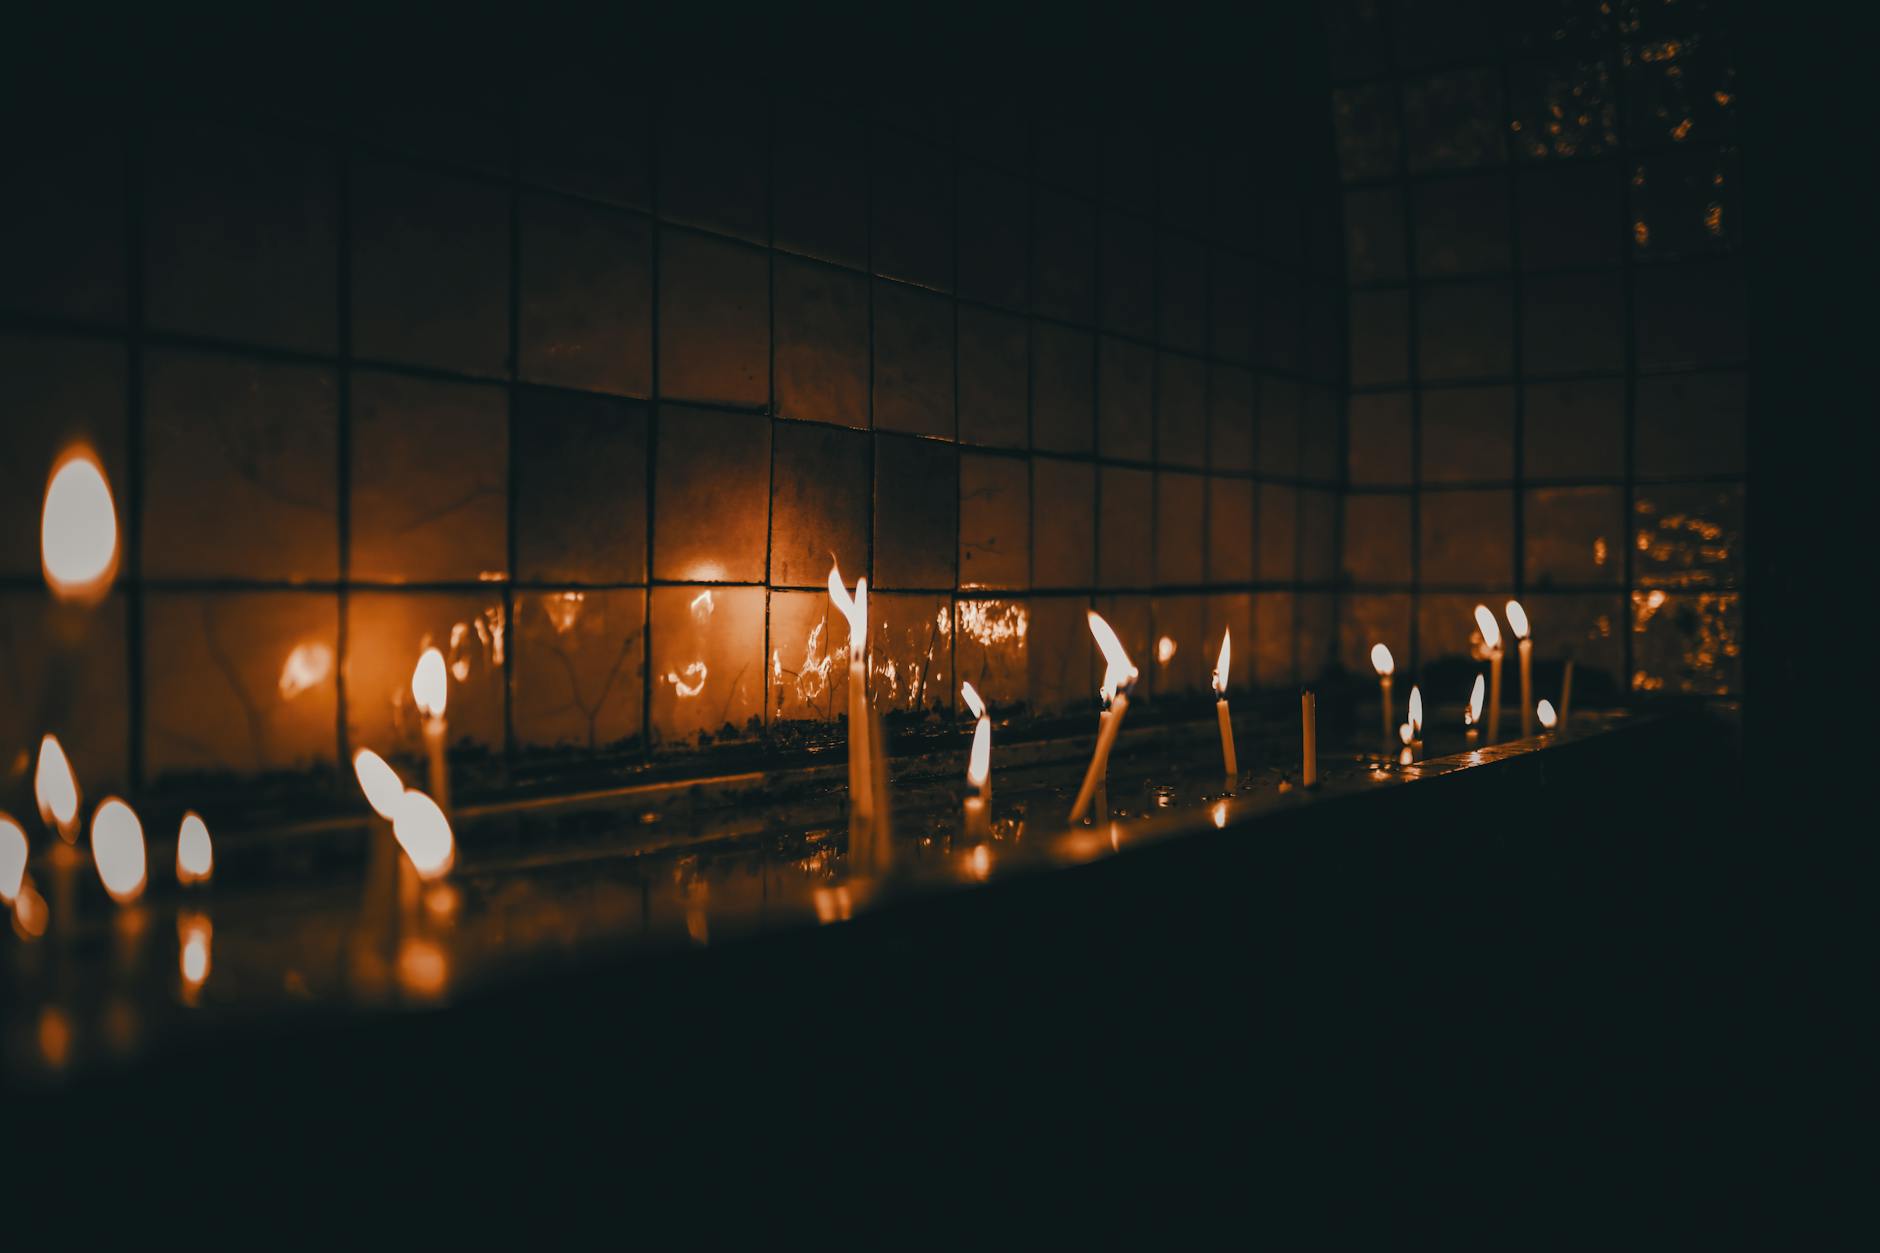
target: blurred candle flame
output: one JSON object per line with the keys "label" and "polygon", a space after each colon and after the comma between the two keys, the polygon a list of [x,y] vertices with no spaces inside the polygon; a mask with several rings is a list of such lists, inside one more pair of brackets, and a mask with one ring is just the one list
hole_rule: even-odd
{"label": "blurred candle flame", "polygon": [[1224,630],[1223,640],[1213,677],[1213,687],[1218,696],[1224,699],[1227,690],[1231,659],[1231,628]]}
{"label": "blurred candle flame", "polygon": [[1465,716],[1466,725],[1479,725],[1485,699],[1485,677],[1478,673],[1475,678]]}
{"label": "blurred candle flame", "polygon": [[79,792],[70,763],[56,736],[48,734],[42,738],[35,776],[35,797],[42,820],[48,828],[55,829],[68,844],[74,841],[79,804]]}
{"label": "blurred candle flame", "polygon": [[414,670],[411,681],[411,690],[418,709],[425,718],[436,718],[444,715],[448,697],[448,674],[443,655],[439,649],[431,646],[423,652]]}
{"label": "blurred candle flame", "polygon": [[833,563],[827,582],[831,599],[847,620],[850,628],[850,655],[852,660],[861,656],[867,642],[867,587],[865,577],[858,579],[853,597],[848,593],[837,564]]}
{"label": "blurred candle flame", "polygon": [[362,748],[355,755],[353,764],[358,782],[369,804],[379,816],[389,821],[395,820],[399,804],[405,795],[405,787],[395,770],[372,750]]}
{"label": "blurred candle flame", "polygon": [[1550,701],[1543,699],[1538,702],[1537,709],[1537,717],[1542,727],[1550,730],[1556,727],[1558,719],[1557,713]]}
{"label": "blurred candle flame", "polygon": [[193,811],[188,811],[182,819],[178,837],[176,870],[178,882],[186,885],[210,879],[213,870],[213,846],[209,831],[203,819]]}
{"label": "blurred candle flame", "polygon": [[968,864],[972,877],[983,882],[989,877],[991,867],[989,850],[986,845],[980,844],[975,846],[969,856]]}
{"label": "blurred candle flame", "polygon": [[1371,661],[1377,674],[1381,677],[1391,676],[1394,672],[1394,659],[1392,653],[1386,645],[1380,642],[1374,645],[1370,653]]}
{"label": "blurred candle flame", "polygon": [[1157,657],[1160,664],[1165,665],[1169,663],[1178,651],[1178,645],[1172,637],[1165,635],[1160,637],[1157,643]]}
{"label": "blurred candle flame", "polygon": [[1529,623],[1524,610],[1518,601],[1511,599],[1506,604],[1504,609],[1510,628],[1517,641],[1526,639],[1529,634]]}
{"label": "blurred candle flame", "polygon": [[43,504],[41,544],[42,568],[45,581],[59,600],[97,600],[109,587],[117,570],[119,553],[117,524],[111,489],[100,462],[89,447],[77,446],[61,454],[49,479]]}
{"label": "blurred candle flame", "polygon": [[448,872],[454,863],[454,837],[447,818],[434,800],[423,792],[408,788],[397,805],[393,819],[395,837],[415,867],[421,879],[432,880]]}
{"label": "blurred candle flame", "polygon": [[443,993],[447,982],[448,967],[444,951],[433,941],[424,937],[409,937],[400,944],[396,964],[396,975],[400,990],[409,995],[423,999],[434,999]]}
{"label": "blurred candle flame", "polygon": [[976,726],[967,775],[967,782],[976,787],[983,786],[989,778],[990,764],[990,737],[991,725],[988,719],[981,717]]}
{"label": "blurred candle flame", "polygon": [[1493,652],[1499,650],[1501,643],[1499,626],[1491,611],[1483,604],[1478,604],[1473,611],[1486,651]]}
{"label": "blurred candle flame", "polygon": [[23,828],[6,813],[0,811],[0,901],[12,906],[22,887],[29,855],[29,844]]}
{"label": "blurred candle flame", "polygon": [[1099,690],[1106,705],[1111,703],[1119,689],[1126,689],[1140,673],[1131,662],[1121,642],[1107,622],[1094,611],[1086,611],[1090,629],[1106,659],[1106,670]]}
{"label": "blurred candle flame", "polygon": [[982,699],[969,681],[963,681],[961,687],[962,696],[970,711],[975,718],[982,718],[986,716],[986,709]]}
{"label": "blurred candle flame", "polygon": [[179,946],[179,970],[186,994],[192,998],[206,982],[211,970],[213,928],[211,920],[204,914],[196,911],[185,911],[178,914],[177,923]]}
{"label": "blurred candle flame", "polygon": [[1212,820],[1217,829],[1224,829],[1227,822],[1227,804],[1225,800],[1218,800],[1213,805],[1211,809]]}
{"label": "blurred candle flame", "polygon": [[146,881],[146,854],[144,836],[140,820],[128,804],[119,798],[109,797],[100,804],[92,818],[91,841],[94,861],[102,883],[113,900],[122,906],[134,902],[143,892]]}
{"label": "blurred candle flame", "polygon": [[49,919],[49,910],[45,901],[31,881],[22,881],[13,904],[13,910],[16,932],[24,939],[35,939],[44,935]]}
{"label": "blurred candle flame", "polygon": [[1408,718],[1413,740],[1421,736],[1424,718],[1423,711],[1423,703],[1418,686],[1413,685],[1408,704]]}

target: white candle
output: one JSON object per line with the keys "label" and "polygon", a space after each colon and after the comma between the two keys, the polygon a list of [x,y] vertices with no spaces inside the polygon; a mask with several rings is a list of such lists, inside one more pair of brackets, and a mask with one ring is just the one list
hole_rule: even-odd
{"label": "white candle", "polygon": [[1523,608],[1518,601],[1510,599],[1505,606],[1505,614],[1517,641],[1520,671],[1520,693],[1522,716],[1522,737],[1527,738],[1532,735],[1534,710],[1531,672],[1532,644],[1528,620]]}
{"label": "white candle", "polygon": [[1464,718],[1466,730],[1465,736],[1466,742],[1473,743],[1480,739],[1478,728],[1481,722],[1485,696],[1485,683],[1484,676],[1478,672],[1474,680]]}
{"label": "white candle", "polygon": [[1223,641],[1213,679],[1213,685],[1217,695],[1217,715],[1220,732],[1227,790],[1232,793],[1237,787],[1239,774],[1236,748],[1229,707],[1226,695],[1231,657],[1231,629],[1224,630]]}
{"label": "white candle", "polygon": [[832,564],[828,584],[831,599],[849,624],[849,681],[848,690],[849,784],[852,815],[865,820],[872,818],[874,812],[873,795],[874,773],[871,763],[871,733],[866,686],[867,609],[867,587],[865,578],[858,579],[854,595],[850,596],[837,566]]}
{"label": "white candle", "polygon": [[413,672],[411,690],[421,717],[423,739],[428,761],[430,787],[440,807],[448,809],[451,800],[446,751],[448,733],[445,712],[448,696],[448,672],[442,653],[434,646],[425,650]]}
{"label": "white candle", "polygon": [[1315,788],[1318,784],[1316,726],[1316,696],[1309,688],[1301,692],[1302,728],[1302,785],[1307,788]]}
{"label": "white candle", "polygon": [[1490,663],[1490,681],[1487,738],[1490,745],[1498,742],[1501,705],[1501,674],[1502,652],[1499,626],[1491,611],[1484,605],[1478,604],[1473,612],[1481,634],[1486,656]]}
{"label": "white candle", "polygon": [[1394,667],[1394,658],[1388,647],[1381,642],[1373,645],[1370,655],[1373,666],[1379,677],[1382,735],[1383,741],[1387,746],[1391,739],[1393,722],[1393,700],[1392,696]]}
{"label": "white candle", "polygon": [[[1072,825],[1081,822],[1096,798],[1100,781],[1107,793],[1107,760],[1127,710],[1128,691],[1139,673],[1130,661],[1120,641],[1105,620],[1092,610],[1086,614],[1091,630],[1106,659],[1106,669],[1100,692],[1109,706],[1101,721],[1097,746],[1070,815]],[[1100,820],[1108,821],[1107,797]]]}
{"label": "white candle", "polygon": [[179,828],[176,863],[177,882],[186,888],[206,883],[213,873],[213,847],[209,831],[201,817],[192,810],[184,815]]}
{"label": "white candle", "polygon": [[[969,796],[964,803],[964,831],[968,840],[982,840],[990,836],[990,720],[982,715],[977,722],[966,776],[968,784],[977,790],[977,795]],[[962,686],[970,692],[970,684]]]}
{"label": "white candle", "polygon": [[1423,706],[1419,687],[1413,685],[1408,704],[1408,719],[1398,730],[1405,749],[1401,759],[1405,764],[1420,757],[1422,749],[1421,733],[1423,722]]}

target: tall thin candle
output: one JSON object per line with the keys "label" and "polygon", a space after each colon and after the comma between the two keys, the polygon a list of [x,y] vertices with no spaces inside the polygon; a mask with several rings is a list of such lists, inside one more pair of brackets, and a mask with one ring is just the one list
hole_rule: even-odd
{"label": "tall thin candle", "polygon": [[849,678],[848,691],[849,781],[851,809],[855,816],[865,819],[872,818],[874,811],[873,783],[874,773],[871,762],[872,734],[869,723],[869,706],[866,689],[867,609],[867,587],[865,577],[858,579],[853,597],[848,592],[837,565],[832,563],[828,584],[831,600],[842,613],[849,624]]}
{"label": "tall thin candle", "polygon": [[[1101,722],[1097,745],[1070,815],[1072,825],[1081,822],[1095,798],[1100,781],[1106,781],[1108,758],[1127,710],[1129,692],[1140,672],[1131,662],[1119,639],[1104,619],[1093,611],[1087,611],[1087,618],[1091,631],[1106,659],[1106,670],[1099,692],[1109,707]],[[1107,805],[1099,821],[1108,821]]]}
{"label": "tall thin candle", "polygon": [[1382,735],[1383,742],[1388,745],[1391,739],[1393,722],[1393,702],[1392,693],[1394,669],[1394,658],[1388,647],[1381,642],[1373,645],[1370,655],[1372,663],[1379,677]]}
{"label": "tall thin candle", "polygon": [[445,714],[448,697],[448,672],[442,653],[434,646],[425,650],[413,672],[411,690],[422,721],[422,733],[428,761],[430,785],[438,805],[447,811],[450,806],[450,785],[446,752],[448,732]]}
{"label": "tall thin candle", "polygon": [[1226,695],[1231,658],[1231,629],[1224,630],[1223,641],[1213,679],[1213,685],[1217,695],[1217,711],[1224,763],[1226,787],[1229,792],[1236,790],[1239,776],[1236,747],[1228,702]]}
{"label": "tall thin candle", "polygon": [[1532,643],[1527,615],[1518,601],[1510,599],[1505,606],[1505,614],[1517,641],[1520,675],[1520,696],[1522,716],[1522,738],[1532,736],[1535,710],[1532,695]]}
{"label": "tall thin candle", "polygon": [[1478,604],[1474,610],[1474,616],[1482,637],[1485,653],[1490,663],[1490,676],[1487,742],[1493,744],[1498,742],[1501,699],[1502,652],[1500,629],[1495,617],[1486,605]]}
{"label": "tall thin candle", "polygon": [[1301,692],[1302,728],[1302,785],[1309,789],[1318,786],[1316,720],[1316,696],[1309,688]]}

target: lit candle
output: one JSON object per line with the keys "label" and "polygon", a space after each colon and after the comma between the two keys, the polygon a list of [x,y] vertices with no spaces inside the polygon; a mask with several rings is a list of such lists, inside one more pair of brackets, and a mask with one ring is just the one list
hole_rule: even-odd
{"label": "lit candle", "polygon": [[1237,788],[1239,774],[1236,749],[1228,702],[1226,696],[1231,656],[1231,629],[1224,630],[1223,641],[1213,678],[1213,685],[1217,695],[1217,715],[1220,731],[1227,791],[1232,792]]}
{"label": "lit candle", "polygon": [[[969,785],[977,790],[977,795],[969,795],[964,802],[964,834],[968,840],[979,841],[988,838],[990,834],[990,721],[982,715],[976,724],[966,777]],[[970,684],[964,684],[964,691],[971,692]],[[977,704],[976,694],[969,703]]]}
{"label": "lit candle", "polygon": [[866,687],[867,587],[865,577],[858,579],[853,597],[848,592],[837,565],[833,564],[827,582],[831,599],[849,624],[848,734],[849,738],[849,788],[852,815],[865,820],[874,816],[873,796],[874,772],[871,765],[871,731]]}
{"label": "lit candle", "polygon": [[110,897],[121,907],[133,906],[142,895],[146,882],[146,857],[144,836],[140,821],[129,805],[117,797],[109,797],[99,805],[93,816],[90,836],[94,861],[101,881]]}
{"label": "lit candle", "polygon": [[448,695],[448,673],[442,653],[435,646],[425,650],[413,672],[411,690],[422,721],[422,732],[428,760],[430,786],[441,807],[447,808],[451,802],[446,747],[448,734],[445,713]]}
{"label": "lit candle", "polygon": [[1570,731],[1570,716],[1572,689],[1575,665],[1574,659],[1570,656],[1565,663],[1561,692],[1561,703],[1559,713],[1559,726],[1562,732]]}
{"label": "lit candle", "polygon": [[1310,689],[1303,689],[1301,695],[1302,725],[1302,785],[1307,788],[1314,788],[1318,785],[1316,721],[1316,696]]}
{"label": "lit candle", "polygon": [[1483,675],[1478,673],[1475,677],[1468,703],[1464,715],[1467,742],[1474,743],[1479,737],[1478,727],[1481,721],[1485,695],[1485,683]]}
{"label": "lit candle", "polygon": [[[1105,657],[1107,668],[1099,691],[1108,709],[1101,720],[1097,746],[1070,815],[1072,825],[1081,822],[1096,797],[1100,782],[1107,794],[1107,760],[1127,710],[1129,692],[1139,672],[1132,664],[1118,637],[1104,619],[1093,611],[1087,611],[1087,619],[1092,633]],[[1108,821],[1107,803],[1098,820]]]}
{"label": "lit candle", "polygon": [[1393,700],[1392,695],[1394,668],[1394,658],[1387,646],[1381,642],[1374,645],[1370,655],[1373,666],[1379,677],[1382,736],[1383,743],[1388,744],[1391,740],[1393,720]]}
{"label": "lit candle", "polygon": [[1527,739],[1532,733],[1533,710],[1531,669],[1532,649],[1528,620],[1523,608],[1518,601],[1510,599],[1505,606],[1506,617],[1517,641],[1520,672],[1520,693],[1522,716],[1522,737]]}
{"label": "lit candle", "polygon": [[110,587],[118,568],[119,550],[114,504],[110,487],[100,462],[90,448],[78,445],[61,454],[48,481],[43,505],[41,544],[43,577],[57,600],[91,605],[101,600]]}
{"label": "lit candle", "polygon": [[24,830],[10,815],[0,810],[0,903],[12,907],[26,881],[26,870],[29,858],[29,846]]}
{"label": "lit candle", "polygon": [[47,855],[51,866],[52,899],[50,913],[60,920],[59,931],[61,942],[70,941],[76,921],[77,878],[83,858],[75,844],[79,824],[80,793],[72,767],[56,736],[48,734],[42,738],[35,774],[35,798],[42,823],[47,830],[58,834]]}
{"label": "lit candle", "polygon": [[1474,608],[1474,616],[1482,637],[1485,654],[1490,663],[1490,681],[1487,732],[1487,741],[1491,744],[1498,742],[1501,701],[1501,680],[1502,652],[1499,626],[1491,611],[1485,605],[1479,604]]}
{"label": "lit candle", "polygon": [[213,848],[210,834],[203,819],[191,810],[185,814],[180,824],[177,848],[176,873],[178,884],[187,887],[208,882],[213,872]]}
{"label": "lit candle", "polygon": [[394,953],[401,924],[399,905],[404,897],[416,895],[415,880],[393,834],[392,826],[406,789],[396,771],[374,751],[362,748],[356,752],[353,762],[358,783],[377,819],[368,823],[364,919],[358,938],[357,960],[363,962],[363,975],[374,988],[382,983]]}
{"label": "lit candle", "polygon": [[1404,748],[1402,760],[1406,763],[1420,757],[1422,748],[1421,735],[1423,723],[1423,705],[1419,687],[1413,685],[1408,704],[1408,720],[1398,729]]}
{"label": "lit candle", "polygon": [[1538,702],[1536,714],[1542,728],[1550,731],[1554,729],[1557,723],[1557,717],[1555,709],[1549,701],[1543,699]]}
{"label": "lit candle", "polygon": [[201,911],[185,909],[179,911],[176,920],[178,939],[178,966],[183,1001],[187,1005],[196,1005],[211,971],[213,927],[209,916]]}

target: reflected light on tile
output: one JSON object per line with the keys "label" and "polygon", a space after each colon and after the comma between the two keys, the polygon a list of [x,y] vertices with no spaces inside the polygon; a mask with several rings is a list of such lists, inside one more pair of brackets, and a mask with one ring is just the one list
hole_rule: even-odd
{"label": "reflected light on tile", "polygon": [[333,653],[327,645],[317,642],[297,644],[290,652],[283,663],[278,682],[278,688],[282,699],[290,701],[324,681],[332,669]]}

